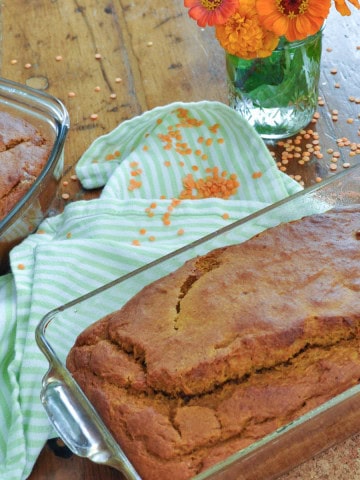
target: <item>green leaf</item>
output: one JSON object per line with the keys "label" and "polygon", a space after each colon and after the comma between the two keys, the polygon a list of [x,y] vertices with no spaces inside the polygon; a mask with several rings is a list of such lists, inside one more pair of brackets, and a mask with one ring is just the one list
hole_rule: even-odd
{"label": "green leaf", "polygon": [[250,99],[254,105],[264,108],[280,108],[295,104],[307,103],[309,92],[314,92],[313,84],[317,84],[318,80],[316,73],[321,54],[321,37],[319,41],[300,44],[285,42],[282,48],[275,50],[271,56],[252,60],[245,60],[229,55],[227,57],[227,67],[228,77],[239,94]]}

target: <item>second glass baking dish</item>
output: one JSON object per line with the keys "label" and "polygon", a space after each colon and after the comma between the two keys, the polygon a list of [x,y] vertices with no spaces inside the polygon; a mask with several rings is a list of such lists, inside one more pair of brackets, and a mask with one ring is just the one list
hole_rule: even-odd
{"label": "second glass baking dish", "polygon": [[36,229],[40,223],[48,213],[51,208],[63,172],[64,158],[64,145],[70,125],[69,115],[65,107],[60,100],[46,93],[6,79],[0,78],[0,110],[28,122],[47,138],[51,147],[48,158],[41,172],[29,189],[0,222],[0,274],[6,273],[9,266],[9,253],[11,249]]}

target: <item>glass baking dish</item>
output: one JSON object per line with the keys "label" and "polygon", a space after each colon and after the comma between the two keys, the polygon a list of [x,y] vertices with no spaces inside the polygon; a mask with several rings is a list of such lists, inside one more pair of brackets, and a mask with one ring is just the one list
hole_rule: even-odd
{"label": "glass baking dish", "polygon": [[24,119],[37,128],[45,137],[50,139],[51,145],[51,151],[44,167],[40,174],[27,192],[5,217],[0,220],[0,274],[6,273],[9,266],[9,250],[34,231],[47,214],[55,196],[58,184],[63,172],[63,147],[69,127],[69,117],[65,106],[57,99],[44,92],[33,89],[6,79],[0,78],[0,110]]}
{"label": "glass baking dish", "polygon": [[[47,314],[38,325],[36,332],[36,341],[49,363],[49,369],[43,380],[41,395],[41,401],[57,433],[74,453],[98,463],[109,465],[121,471],[128,480],[140,479],[136,472],[65,366],[66,357],[78,334],[87,326],[107,314],[119,308],[145,285],[173,271],[188,259],[223,245],[237,243],[267,228],[283,222],[297,219],[307,214],[318,213],[336,207],[360,204],[360,164],[331,178],[318,185],[305,190],[234,223],[130,273]],[[357,385],[290,423],[198,475],[192,480],[260,480],[273,479],[311,457],[360,430],[360,385]]]}

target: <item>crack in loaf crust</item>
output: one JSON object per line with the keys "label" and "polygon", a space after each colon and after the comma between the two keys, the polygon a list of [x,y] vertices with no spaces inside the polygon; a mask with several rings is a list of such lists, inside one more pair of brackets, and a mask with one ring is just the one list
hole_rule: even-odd
{"label": "crack in loaf crust", "polygon": [[92,325],[79,336],[68,357],[67,365],[141,475],[146,480],[187,479],[358,382],[360,375],[359,341],[360,299],[359,267],[360,263],[360,207],[355,206],[305,218],[270,229],[242,244],[218,249],[190,261],[173,273],[147,286],[122,308]]}
{"label": "crack in loaf crust", "polygon": [[3,219],[30,188],[40,174],[46,163],[50,152],[50,144],[49,140],[42,136],[35,127],[25,120],[21,118],[13,116],[6,112],[0,112],[0,220]]}

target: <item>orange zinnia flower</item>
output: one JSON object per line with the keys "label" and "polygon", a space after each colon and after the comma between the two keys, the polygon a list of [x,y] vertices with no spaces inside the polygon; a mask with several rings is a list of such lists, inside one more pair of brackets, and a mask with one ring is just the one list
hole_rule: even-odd
{"label": "orange zinnia flower", "polygon": [[[343,16],[347,16],[351,15],[351,12],[347,4],[346,5],[346,0],[334,0],[335,2],[335,6],[338,12],[339,11]],[[358,9],[360,8],[360,4],[358,0],[348,0],[350,3]]]}
{"label": "orange zinnia flower", "polygon": [[222,24],[232,15],[237,5],[237,0],[184,0],[184,6],[190,10],[188,12],[190,17],[197,21],[197,24],[201,27],[212,26]]}
{"label": "orange zinnia flower", "polygon": [[284,36],[290,41],[301,40],[318,32],[323,24],[329,13],[331,4],[331,0],[256,0],[256,6],[260,20],[264,27],[272,31],[277,35]]}
{"label": "orange zinnia flower", "polygon": [[216,36],[223,48],[230,54],[246,59],[269,56],[277,45],[280,38],[272,32],[266,29],[260,24],[258,15],[255,6],[255,0],[238,0],[238,5],[236,10],[225,24],[216,26]]}

